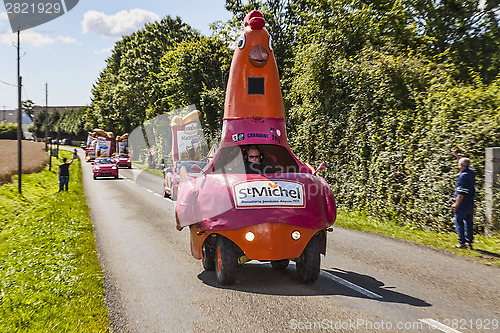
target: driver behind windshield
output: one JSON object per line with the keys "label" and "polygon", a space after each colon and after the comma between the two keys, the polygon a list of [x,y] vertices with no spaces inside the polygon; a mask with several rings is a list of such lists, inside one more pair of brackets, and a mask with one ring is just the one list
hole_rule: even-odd
{"label": "driver behind windshield", "polygon": [[262,163],[263,155],[260,149],[257,145],[251,145],[247,150],[244,156],[245,165],[245,169],[247,174],[263,174],[265,168]]}

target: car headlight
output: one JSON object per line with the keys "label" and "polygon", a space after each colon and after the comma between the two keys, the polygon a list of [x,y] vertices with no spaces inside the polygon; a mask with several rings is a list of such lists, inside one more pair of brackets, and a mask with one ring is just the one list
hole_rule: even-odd
{"label": "car headlight", "polygon": [[116,169],[118,167],[114,166],[110,169]]}
{"label": "car headlight", "polygon": [[101,168],[99,166],[95,166],[95,170],[99,170]]}
{"label": "car headlight", "polygon": [[296,230],[292,232],[291,236],[293,240],[299,240],[301,236],[300,232],[297,230]]}
{"label": "car headlight", "polygon": [[255,238],[255,234],[252,232],[247,232],[245,235],[245,239],[248,241],[253,241]]}

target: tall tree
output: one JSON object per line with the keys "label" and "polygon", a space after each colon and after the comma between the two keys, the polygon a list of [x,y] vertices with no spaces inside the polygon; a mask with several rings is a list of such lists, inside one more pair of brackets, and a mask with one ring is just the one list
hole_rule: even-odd
{"label": "tall tree", "polygon": [[194,104],[203,111],[204,120],[210,132],[216,131],[221,125],[223,105],[224,101],[225,84],[228,75],[232,52],[223,42],[215,38],[200,37],[195,39],[179,43],[176,48],[166,53],[161,60],[161,70],[157,76],[158,88],[156,109],[162,112]]}
{"label": "tall tree", "polygon": [[34,103],[32,100],[29,99],[27,100],[22,101],[22,108],[31,120],[33,121],[33,112],[35,104]]}
{"label": "tall tree", "polygon": [[160,60],[165,53],[170,50],[181,41],[200,35],[189,26],[182,22],[180,18],[172,18],[168,16],[158,22],[148,24],[142,29],[124,38],[116,43],[111,57],[107,59],[107,66],[101,73],[97,83],[92,90],[92,102],[87,113],[87,127],[101,127],[114,132],[128,132],[132,129],[143,124],[145,120],[155,115],[155,101],[152,93],[155,89],[155,75],[160,71]]}
{"label": "tall tree", "polygon": [[471,82],[470,68],[480,73],[485,82],[490,82],[498,75],[500,67],[500,38],[499,21],[500,1],[496,0],[485,1],[473,0],[408,0],[409,7],[419,33],[427,41],[426,53],[431,56],[441,56],[440,61],[451,60],[457,67],[456,78]]}

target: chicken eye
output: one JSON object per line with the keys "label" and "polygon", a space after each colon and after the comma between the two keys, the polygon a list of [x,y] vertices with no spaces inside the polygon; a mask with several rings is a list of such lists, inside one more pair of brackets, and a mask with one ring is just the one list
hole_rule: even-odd
{"label": "chicken eye", "polygon": [[245,47],[246,39],[245,35],[243,33],[242,35],[238,41],[237,44],[240,49],[243,49]]}
{"label": "chicken eye", "polygon": [[269,37],[269,40],[268,45],[270,50],[273,51],[274,47],[274,43],[271,37]]}

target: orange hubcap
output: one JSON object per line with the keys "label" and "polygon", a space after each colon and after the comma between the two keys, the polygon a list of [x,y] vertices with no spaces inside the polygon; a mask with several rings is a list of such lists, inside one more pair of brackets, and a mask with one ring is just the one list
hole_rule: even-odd
{"label": "orange hubcap", "polygon": [[217,247],[217,264],[218,272],[221,272],[221,264],[222,266],[221,258],[221,254],[220,249],[221,248]]}

